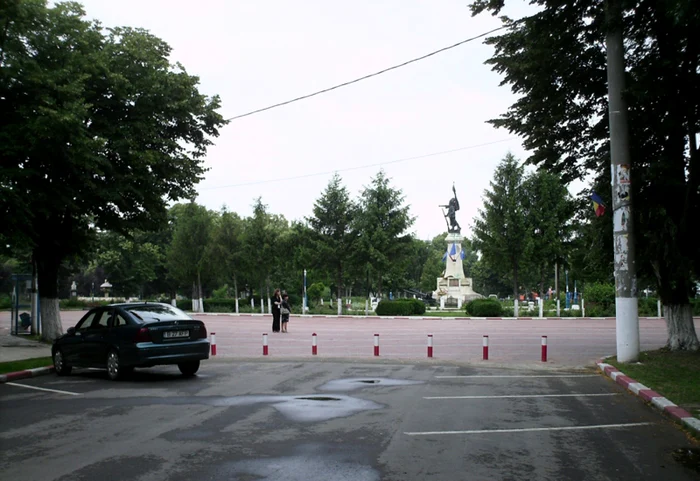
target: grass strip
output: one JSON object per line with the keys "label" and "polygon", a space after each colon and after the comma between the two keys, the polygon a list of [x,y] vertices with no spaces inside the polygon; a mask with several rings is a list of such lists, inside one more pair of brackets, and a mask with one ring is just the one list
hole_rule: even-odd
{"label": "grass strip", "polygon": [[660,350],[641,352],[638,363],[619,363],[615,357],[604,361],[616,367],[625,374],[667,398],[674,403],[684,408],[700,419],[700,352],[672,351],[661,349]]}
{"label": "grass strip", "polygon": [[0,363],[0,374],[4,374],[42,367],[53,366],[53,361],[51,357],[39,357],[41,358],[36,358],[14,361],[4,362]]}

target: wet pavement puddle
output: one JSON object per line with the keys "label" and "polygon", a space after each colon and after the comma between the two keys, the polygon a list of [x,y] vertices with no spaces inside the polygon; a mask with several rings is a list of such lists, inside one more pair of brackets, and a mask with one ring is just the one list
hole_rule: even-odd
{"label": "wet pavement puddle", "polygon": [[368,387],[369,386],[375,386],[390,387],[423,384],[423,381],[415,381],[398,379],[384,378],[349,378],[345,379],[339,379],[330,381],[317,388],[320,390],[341,392],[354,390]]}

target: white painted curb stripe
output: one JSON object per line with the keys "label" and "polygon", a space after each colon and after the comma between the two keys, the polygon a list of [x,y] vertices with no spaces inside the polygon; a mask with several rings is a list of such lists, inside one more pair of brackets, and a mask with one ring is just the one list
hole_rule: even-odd
{"label": "white painted curb stripe", "polygon": [[422,399],[436,400],[459,399],[498,399],[521,398],[545,398],[568,397],[589,397],[612,396],[619,395],[619,393],[602,393],[586,394],[580,393],[582,394],[543,394],[521,395],[504,395],[482,396],[454,396],[432,397],[425,397]]}
{"label": "white painted curb stripe", "polygon": [[654,397],[651,401],[653,405],[654,405],[663,411],[666,407],[674,407],[678,406],[666,398],[664,397]]}
{"label": "white painted curb stripe", "polygon": [[59,390],[57,390],[28,385],[11,382],[7,382],[6,385],[8,385],[25,388],[57,393],[62,394],[77,396],[81,395],[81,393],[77,393]]}
{"label": "white painted curb stripe", "polygon": [[639,391],[644,390],[650,390],[650,388],[649,388],[644,385],[640,383],[630,383],[627,388],[635,394],[639,394]]}
{"label": "white painted curb stripe", "polygon": [[681,421],[685,424],[699,432],[700,432],[700,419],[693,417],[685,417],[687,418],[682,418]]}
{"label": "white painted curb stripe", "polygon": [[458,434],[484,434],[507,433],[532,432],[551,431],[581,430],[600,429],[607,429],[633,427],[644,426],[652,424],[647,422],[643,422],[639,423],[617,424],[582,426],[531,428],[509,429],[479,430],[449,431],[415,432],[405,432],[403,433],[410,436],[433,435]]}
{"label": "white painted curb stripe", "polygon": [[625,374],[619,371],[613,371],[608,375],[614,380],[616,380],[618,376],[622,376]]}

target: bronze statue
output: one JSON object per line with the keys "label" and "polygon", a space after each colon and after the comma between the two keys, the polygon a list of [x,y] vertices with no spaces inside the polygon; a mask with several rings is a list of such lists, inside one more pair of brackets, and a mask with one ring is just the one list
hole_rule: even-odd
{"label": "bronze statue", "polygon": [[461,228],[456,219],[456,211],[460,209],[459,204],[456,194],[454,183],[452,188],[454,196],[449,202],[448,205],[440,205],[440,207],[445,207],[448,209],[447,213],[442,212],[447,222],[449,218],[448,231],[450,233],[461,233]]}

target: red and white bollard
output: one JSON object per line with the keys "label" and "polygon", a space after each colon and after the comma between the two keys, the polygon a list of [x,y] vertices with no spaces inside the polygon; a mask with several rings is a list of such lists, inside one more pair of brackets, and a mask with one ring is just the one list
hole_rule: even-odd
{"label": "red and white bollard", "polygon": [[379,334],[374,334],[374,356],[379,356]]}
{"label": "red and white bollard", "polygon": [[312,335],[312,355],[317,355],[317,335],[318,334],[314,333]]}
{"label": "red and white bollard", "polygon": [[215,332],[211,332],[211,339],[210,343],[211,347],[211,355],[214,356],[217,354]]}
{"label": "red and white bollard", "polygon": [[268,345],[268,335],[269,334],[265,333],[263,335],[263,355],[265,355],[265,356],[269,354]]}
{"label": "red and white bollard", "polygon": [[542,336],[541,345],[541,361],[543,362],[547,362],[547,336]]}
{"label": "red and white bollard", "polygon": [[429,333],[427,343],[427,357],[432,359],[433,355],[433,335]]}
{"label": "red and white bollard", "polygon": [[488,335],[484,335],[483,338],[483,360],[488,360]]}

